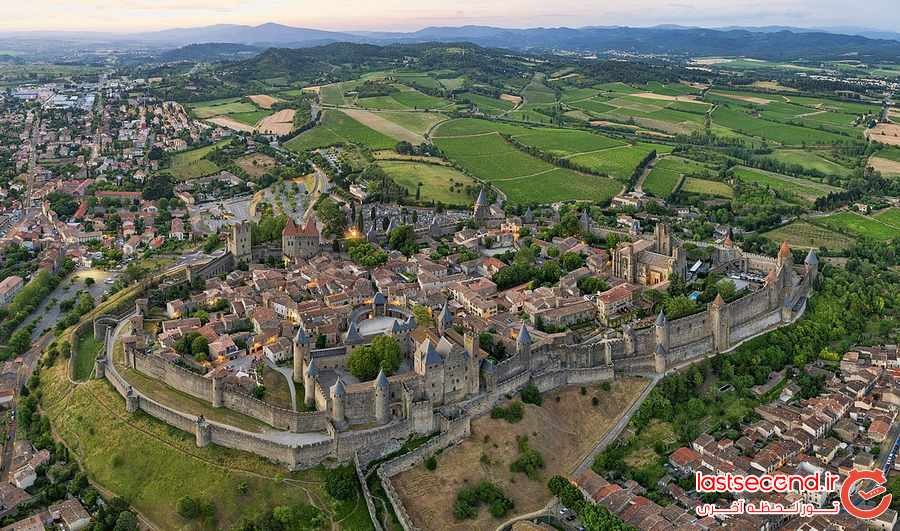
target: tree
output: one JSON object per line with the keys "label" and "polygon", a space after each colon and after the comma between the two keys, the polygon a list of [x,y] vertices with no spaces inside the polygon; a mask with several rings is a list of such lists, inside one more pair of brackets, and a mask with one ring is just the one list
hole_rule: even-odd
{"label": "tree", "polygon": [[357,480],[355,471],[353,465],[342,465],[327,472],[325,484],[326,492],[337,500],[342,501],[350,500],[356,495],[357,485]]}
{"label": "tree", "polygon": [[143,199],[150,200],[156,200],[165,197],[172,197],[174,194],[174,187],[171,178],[168,174],[162,173],[150,177],[144,184],[142,195]]}
{"label": "tree", "polygon": [[417,304],[413,306],[412,312],[418,326],[430,326],[434,324],[430,309],[423,305]]}
{"label": "tree", "polygon": [[209,347],[207,338],[203,336],[198,334],[191,342],[191,346],[190,351],[194,356],[201,355],[209,355]]}
{"label": "tree", "polygon": [[124,511],[119,513],[115,524],[114,531],[133,531],[138,529],[138,524],[137,519],[133,513],[129,511]]}
{"label": "tree", "polygon": [[389,375],[396,371],[402,361],[402,355],[398,342],[391,336],[379,336],[374,339],[371,344],[355,349],[348,358],[348,368],[353,375],[363,381],[373,380],[381,369]]}
{"label": "tree", "polygon": [[388,235],[388,245],[393,249],[401,251],[404,255],[409,256],[413,254],[418,250],[414,229],[412,225],[404,225],[391,231]]}
{"label": "tree", "polygon": [[92,277],[86,277],[84,281],[85,286],[91,286],[95,284],[95,279]]}
{"label": "tree", "polygon": [[198,502],[190,496],[183,496],[176,501],[176,513],[183,518],[188,519],[193,519],[199,516],[200,510]]}

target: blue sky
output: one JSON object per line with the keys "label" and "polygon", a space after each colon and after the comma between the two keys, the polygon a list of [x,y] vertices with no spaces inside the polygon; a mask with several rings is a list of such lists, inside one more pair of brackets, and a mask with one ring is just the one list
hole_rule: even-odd
{"label": "blue sky", "polygon": [[612,25],[646,26],[664,23],[707,26],[748,25],[788,25],[808,27],[844,26],[853,25],[900,31],[900,11],[895,0],[866,0],[859,3],[840,0],[601,0],[519,0],[512,2],[469,0],[278,0],[30,0],[25,3],[2,0],[0,4],[0,28],[7,30],[69,29],[75,30],[132,31],[196,26],[220,23],[257,24],[268,22],[336,30],[413,30],[432,25],[481,24],[508,27]]}

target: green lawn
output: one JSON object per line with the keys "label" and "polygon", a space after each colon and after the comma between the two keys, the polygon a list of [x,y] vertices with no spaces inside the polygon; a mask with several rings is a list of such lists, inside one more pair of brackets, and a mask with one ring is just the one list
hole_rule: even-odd
{"label": "green lawn", "polygon": [[74,350],[72,358],[70,362],[73,364],[73,375],[75,380],[79,381],[83,381],[89,378],[94,368],[94,362],[103,346],[102,342],[95,339],[92,333],[85,333],[80,336]]}
{"label": "green lawn", "polygon": [[273,114],[271,111],[261,110],[254,110],[254,111],[229,114],[229,117],[250,126],[255,126],[261,120]]}
{"label": "green lawn", "polygon": [[[372,529],[360,494],[353,502],[337,503],[324,492],[325,469],[320,468],[299,472],[290,472],[257,456],[213,445],[197,449],[194,435],[179,431],[142,413],[130,415],[125,412],[124,401],[106,381],[91,380],[74,387],[66,379],[64,362],[41,372],[42,390],[41,406],[49,419],[55,434],[63,439],[92,481],[123,498],[161,529],[202,529],[197,524],[182,519],[175,511],[175,505],[180,496],[189,495],[212,503],[215,508],[214,529],[230,529],[242,519],[281,505],[314,504],[324,512],[330,522],[343,521],[343,529]],[[246,494],[240,494],[239,485],[246,485]]]}
{"label": "green lawn", "polygon": [[341,111],[330,109],[323,111],[324,115],[321,124],[301,133],[285,143],[285,148],[298,152],[345,143],[363,144],[374,149],[386,149],[393,148],[397,142],[393,139],[366,126],[354,120]]}
{"label": "green lawn", "polygon": [[219,171],[219,167],[210,161],[203,158],[215,149],[226,145],[231,141],[225,140],[216,144],[178,153],[173,156],[169,170],[178,180],[188,180],[213,174]]}
{"label": "green lawn", "polygon": [[760,184],[768,187],[784,195],[793,200],[810,204],[818,198],[826,195],[830,192],[836,192],[842,189],[813,181],[745,167],[736,167],[733,171],[735,177],[742,181]]}
{"label": "green lawn", "polygon": [[[817,218],[817,222],[839,232],[852,234],[871,238],[877,240],[889,240],[900,236],[900,226],[896,226],[889,224],[884,220],[880,220],[850,211],[844,211],[825,217]],[[888,216],[889,219],[896,214],[890,213]]]}
{"label": "green lawn", "polygon": [[410,199],[415,198],[418,183],[422,183],[420,200],[426,202],[432,201],[439,202],[449,205],[460,205],[469,206],[472,200],[466,189],[477,186],[477,181],[451,167],[420,162],[382,161],[377,164],[398,184],[403,186],[408,190]]}

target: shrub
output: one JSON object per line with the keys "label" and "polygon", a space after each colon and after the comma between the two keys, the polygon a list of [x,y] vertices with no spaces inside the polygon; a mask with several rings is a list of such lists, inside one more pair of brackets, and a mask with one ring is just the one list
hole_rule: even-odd
{"label": "shrub", "polygon": [[497,406],[492,409],[491,414],[491,418],[498,419],[496,418],[501,418],[510,423],[517,423],[523,418],[524,410],[521,402],[515,401],[506,407],[502,406]]}
{"label": "shrub", "polygon": [[527,436],[517,438],[519,454],[516,460],[509,465],[512,472],[519,472],[524,474],[530,479],[537,480],[540,469],[544,469],[544,462],[541,454],[537,451],[529,447]]}
{"label": "shrub", "polygon": [[357,481],[355,471],[352,465],[345,465],[326,472],[325,488],[329,495],[338,500],[344,501],[352,499],[356,495]]}
{"label": "shrub", "polygon": [[437,465],[437,461],[435,457],[431,456],[425,460],[425,468],[430,471],[434,471],[436,469]]}
{"label": "shrub", "polygon": [[483,481],[477,485],[466,487],[459,491],[454,506],[454,516],[459,520],[475,518],[481,504],[488,504],[491,515],[498,519],[504,516],[514,507],[513,501],[506,497],[501,488],[489,481]]}
{"label": "shrub", "polygon": [[608,392],[611,391],[611,386],[610,382],[603,382],[601,385],[601,389],[604,391]]}
{"label": "shrub", "polygon": [[538,389],[533,383],[529,383],[521,392],[523,402],[539,406],[543,403],[543,398],[540,393]]}
{"label": "shrub", "polygon": [[200,515],[200,510],[199,503],[189,496],[183,496],[176,501],[176,511],[179,516],[186,519],[193,519]]}

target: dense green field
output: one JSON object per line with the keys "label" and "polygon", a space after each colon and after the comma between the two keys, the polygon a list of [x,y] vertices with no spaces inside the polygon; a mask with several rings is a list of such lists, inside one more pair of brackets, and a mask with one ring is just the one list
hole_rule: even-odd
{"label": "dense green field", "polygon": [[[818,218],[816,222],[839,232],[868,237],[877,240],[888,240],[893,238],[900,237],[900,227],[890,224],[885,221],[862,215],[858,213],[850,211],[843,211],[826,217]],[[895,214],[889,213],[888,220]]]}
{"label": "dense green field", "polygon": [[807,203],[812,203],[818,198],[826,195],[830,192],[838,192],[840,188],[813,181],[745,167],[736,167],[733,171],[735,177],[743,181],[761,184],[785,195],[791,200]]}
{"label": "dense green field", "polygon": [[[415,110],[419,109],[428,110],[432,110],[443,109],[451,107],[452,103],[447,100],[425,94],[405,85],[394,84],[393,87],[399,89],[385,96],[379,96],[364,98],[357,98],[355,102],[356,106],[367,109],[380,110]],[[333,95],[330,99],[338,100]]]}
{"label": "dense green field", "polygon": [[420,200],[424,202],[433,201],[451,205],[463,205],[468,207],[473,200],[465,188],[477,186],[477,181],[451,167],[418,162],[382,161],[377,164],[398,184],[404,186],[409,192],[409,197],[414,199],[418,185],[422,183]]}
{"label": "dense green field", "polygon": [[850,169],[834,162],[812,151],[785,149],[783,150],[776,150],[770,157],[787,164],[794,164],[799,165],[807,169],[819,171],[826,174],[842,176],[847,176],[852,173]]}
{"label": "dense green field", "polygon": [[880,221],[896,228],[900,228],[900,208],[896,207],[890,207],[873,214],[872,217]]}
{"label": "dense green field", "polygon": [[729,107],[721,106],[713,112],[712,119],[717,124],[747,135],[759,137],[779,144],[795,146],[803,144],[823,145],[835,143],[844,143],[850,141],[854,138],[811,128],[763,120],[752,115],[751,111],[737,107]]}
{"label": "dense green field", "polygon": [[255,126],[261,120],[272,114],[272,111],[259,110],[254,111],[229,114],[228,116],[240,122],[250,126]]}
{"label": "dense green field", "polygon": [[199,119],[206,119],[221,115],[235,115],[241,113],[248,113],[255,112],[259,110],[255,105],[243,98],[231,98],[227,99],[213,100],[208,101],[193,103],[187,105],[188,109]]}
{"label": "dense green field", "polygon": [[656,150],[658,154],[665,154],[672,151],[672,147],[663,145],[639,142],[634,144],[610,148],[605,150],[569,157],[570,162],[589,168],[593,171],[604,173],[612,177],[620,179],[629,179],[638,165],[651,151]]}
{"label": "dense green field", "polygon": [[410,131],[419,135],[424,135],[436,124],[447,119],[445,115],[435,113],[419,112],[395,111],[383,111],[376,114]]}
{"label": "dense green field", "polygon": [[709,173],[709,169],[702,165],[692,161],[676,157],[666,157],[657,161],[657,162],[645,180],[643,187],[644,191],[652,194],[657,197],[665,198],[675,191],[675,189],[683,175],[692,174],[704,174]]}
{"label": "dense green field", "polygon": [[459,101],[467,101],[473,104],[482,112],[489,115],[498,115],[510,110],[515,106],[512,102],[490,97],[475,93],[468,92],[456,96]]}
{"label": "dense green field", "polygon": [[829,249],[839,250],[848,248],[854,244],[855,239],[812,223],[800,220],[762,234],[765,237],[776,243],[787,241],[792,247],[801,248],[816,248],[825,247]]}
{"label": "dense green field", "polygon": [[[471,174],[492,183],[505,193],[510,201],[523,203],[537,202],[542,203],[565,200],[583,200],[606,201],[621,190],[621,185],[610,179],[582,174],[559,168],[525,153],[510,145],[498,133],[482,133],[478,136],[436,137],[435,142],[448,158],[458,164]],[[444,131],[441,125],[438,132]]]}
{"label": "dense green field", "polygon": [[188,180],[213,174],[219,171],[219,167],[212,162],[203,158],[215,149],[225,145],[230,141],[226,140],[213,145],[178,153],[173,156],[169,170],[178,180]]}
{"label": "dense green field", "polygon": [[354,120],[342,112],[334,109],[323,110],[322,122],[317,126],[301,133],[284,144],[286,148],[297,152],[324,147],[337,144],[350,143],[367,145],[373,149],[387,149],[396,146],[397,141]]}
{"label": "dense green field", "polygon": [[680,191],[693,194],[715,196],[727,198],[734,198],[734,192],[728,184],[719,181],[705,180],[692,177],[687,177],[681,187]]}

